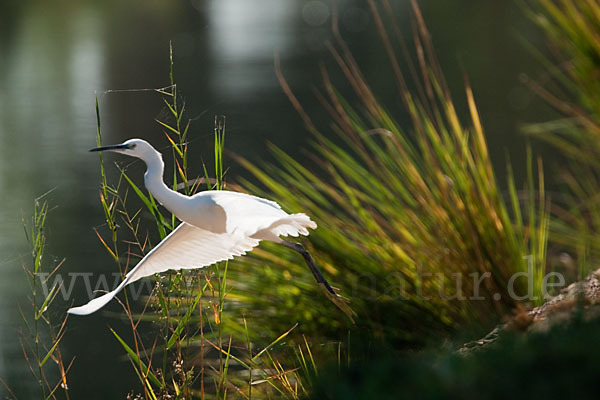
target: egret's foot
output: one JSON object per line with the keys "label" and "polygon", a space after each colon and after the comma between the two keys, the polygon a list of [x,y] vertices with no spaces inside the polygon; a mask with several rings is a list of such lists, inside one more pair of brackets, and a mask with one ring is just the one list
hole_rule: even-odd
{"label": "egret's foot", "polygon": [[350,300],[338,294],[339,289],[335,288],[334,287],[334,291],[330,291],[328,287],[320,282],[319,286],[331,302],[343,312],[346,314],[353,324],[355,323],[354,319],[357,315],[355,311],[349,306]]}

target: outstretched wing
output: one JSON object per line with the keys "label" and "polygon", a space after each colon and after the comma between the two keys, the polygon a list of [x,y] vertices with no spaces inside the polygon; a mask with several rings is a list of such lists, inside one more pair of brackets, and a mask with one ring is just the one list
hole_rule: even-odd
{"label": "outstretched wing", "polygon": [[244,254],[258,245],[259,240],[227,233],[214,233],[188,224],[183,222],[141,260],[126,276],[122,283],[114,290],[90,301],[85,305],[69,309],[67,313],[79,315],[88,315],[103,307],[107,303],[128,284],[144,277],[169,270],[200,268]]}
{"label": "outstretched wing", "polygon": [[244,254],[259,244],[258,240],[251,238],[224,233],[214,233],[188,224],[183,222],[161,242],[144,257],[127,275],[130,283],[144,277],[169,270],[190,269],[203,267]]}

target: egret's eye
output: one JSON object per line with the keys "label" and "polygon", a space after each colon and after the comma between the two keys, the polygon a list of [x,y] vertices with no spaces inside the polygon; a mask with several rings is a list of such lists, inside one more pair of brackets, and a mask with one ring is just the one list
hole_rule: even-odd
{"label": "egret's eye", "polygon": [[137,145],[134,143],[133,143],[129,145],[128,148],[129,149],[134,149]]}

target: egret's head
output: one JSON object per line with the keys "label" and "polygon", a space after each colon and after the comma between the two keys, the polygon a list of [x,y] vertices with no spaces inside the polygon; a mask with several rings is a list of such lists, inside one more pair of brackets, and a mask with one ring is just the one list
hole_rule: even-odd
{"label": "egret's head", "polygon": [[110,151],[119,153],[147,160],[149,155],[157,153],[155,149],[147,142],[141,139],[130,139],[121,144],[100,147],[91,149],[90,152],[103,151]]}

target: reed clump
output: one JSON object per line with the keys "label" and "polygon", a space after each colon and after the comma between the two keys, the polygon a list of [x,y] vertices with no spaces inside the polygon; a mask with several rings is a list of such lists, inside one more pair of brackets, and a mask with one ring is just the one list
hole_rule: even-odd
{"label": "reed clump", "polygon": [[[273,198],[294,210],[304,210],[320,225],[310,238],[314,253],[333,281],[350,299],[359,316],[359,326],[375,338],[402,346],[420,345],[468,327],[475,329],[491,326],[520,302],[539,303],[544,301],[542,278],[546,271],[546,248],[549,216],[540,161],[529,157],[526,201],[521,200],[509,167],[508,194],[504,193],[495,176],[473,92],[466,81],[465,90],[467,116],[459,114],[435,56],[431,39],[417,5],[413,2],[414,37],[411,47],[404,41],[387,1],[369,1],[374,20],[394,73],[389,84],[395,84],[401,108],[381,104],[367,82],[333,22],[334,43],[329,45],[335,68],[322,67],[322,86],[315,94],[330,118],[329,125],[318,126],[305,111],[276,65],[284,90],[314,138],[308,165],[300,163],[276,147],[271,147],[278,163],[258,167],[243,159],[239,160],[254,177],[241,182],[249,191]],[[260,282],[268,282],[268,288],[276,287],[276,307],[271,306],[255,292],[248,296],[253,318],[268,321],[302,320],[311,337],[344,338],[350,326],[316,294],[308,297],[310,277],[298,261],[275,247],[252,253],[265,266],[260,269],[249,267],[257,262],[247,258],[236,271],[251,288],[263,290]],[[343,75],[354,93],[343,97],[331,80],[332,75]],[[529,273],[530,286],[513,278],[516,273]],[[283,268],[288,277],[274,274]]]}

